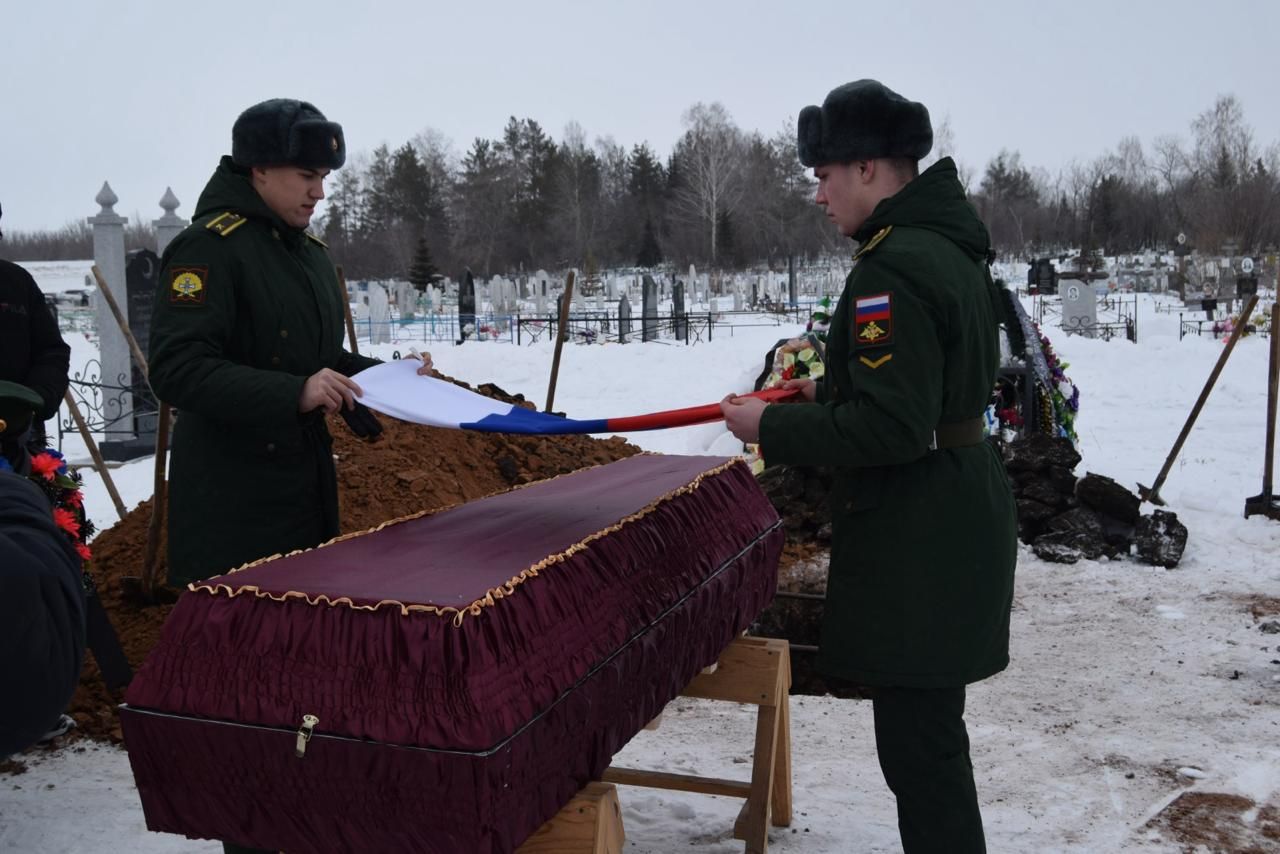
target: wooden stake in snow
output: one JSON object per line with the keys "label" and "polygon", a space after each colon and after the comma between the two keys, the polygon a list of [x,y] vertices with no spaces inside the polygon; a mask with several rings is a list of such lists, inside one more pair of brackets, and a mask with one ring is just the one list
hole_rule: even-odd
{"label": "wooden stake in snow", "polygon": [[1277,399],[1280,394],[1280,299],[1272,306],[1270,324],[1270,337],[1264,470],[1262,492],[1257,496],[1246,499],[1244,516],[1264,515],[1274,520],[1280,520],[1280,506],[1273,492],[1273,473],[1277,411]]}
{"label": "wooden stake in snow", "polygon": [[1153,485],[1149,488],[1138,483],[1139,493],[1143,499],[1159,506],[1164,506],[1164,502],[1159,495],[1159,491],[1170,471],[1174,462],[1227,361],[1247,324],[1247,320],[1256,305],[1258,298],[1256,292],[1247,303],[1225,347],[1218,360]]}
{"label": "wooden stake in snow", "polygon": [[567,326],[576,273],[572,270],[567,274],[566,286],[561,299],[558,327],[547,399],[544,411],[548,413],[552,411],[554,397],[563,343],[567,335]]}
{"label": "wooden stake in snow", "polygon": [[340,287],[350,352],[358,356],[358,348],[356,334],[350,306],[350,297],[342,265],[337,265],[336,270]]}
{"label": "wooden stake in snow", "polygon": [[69,389],[64,392],[64,399],[85,442],[96,469],[102,475],[103,481],[116,509],[118,518],[122,518],[126,513],[126,509],[102,457],[99,449]]}

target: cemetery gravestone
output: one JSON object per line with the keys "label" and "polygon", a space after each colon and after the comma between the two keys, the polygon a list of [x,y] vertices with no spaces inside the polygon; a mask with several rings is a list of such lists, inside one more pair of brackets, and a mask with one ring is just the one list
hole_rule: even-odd
{"label": "cemetery gravestone", "polygon": [[463,275],[459,289],[459,307],[458,311],[459,325],[459,335],[458,344],[473,336],[475,332],[475,315],[476,311],[474,278],[469,268]]}
{"label": "cemetery gravestone", "polygon": [[1259,278],[1256,274],[1254,261],[1247,257],[1241,260],[1241,275],[1237,277],[1237,292],[1240,299],[1245,300],[1257,294]]}
{"label": "cemetery gravestone", "polygon": [[373,345],[389,343],[391,339],[390,330],[390,317],[389,298],[387,292],[381,285],[371,284],[369,288],[369,309],[370,343]]}
{"label": "cemetery gravestone", "polygon": [[620,299],[618,305],[618,313],[619,343],[627,343],[627,337],[631,331],[631,306],[627,296],[623,295]]}
{"label": "cemetery gravestone", "polygon": [[645,274],[643,278],[642,293],[642,341],[646,342],[657,339],[658,335],[657,328],[657,286],[650,274]]}
{"label": "cemetery gravestone", "polygon": [[[149,356],[150,326],[155,295],[158,287],[160,268],[160,257],[146,248],[128,253],[126,269],[127,316],[129,328],[144,356]],[[135,407],[133,414],[133,428],[143,446],[142,453],[154,451],[156,420],[156,411],[139,412]],[[148,384],[137,364],[132,364],[132,385],[134,389],[146,390]]]}
{"label": "cemetery gravestone", "polygon": [[1059,279],[1059,293],[1062,303],[1062,328],[1069,333],[1082,334],[1090,338],[1094,337],[1094,328],[1097,323],[1097,312],[1096,299],[1092,286],[1086,281],[1066,277]]}
{"label": "cemetery gravestone", "polygon": [[682,282],[677,281],[673,289],[673,300],[674,328],[675,336],[678,341],[687,341],[687,325],[684,294],[685,287]]}
{"label": "cemetery gravestone", "polygon": [[396,302],[400,320],[403,323],[413,320],[415,314],[416,290],[412,284],[405,282],[396,282]]}

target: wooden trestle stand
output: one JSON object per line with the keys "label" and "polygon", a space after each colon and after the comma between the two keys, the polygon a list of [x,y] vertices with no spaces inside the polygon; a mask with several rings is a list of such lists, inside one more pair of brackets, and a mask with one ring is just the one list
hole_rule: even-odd
{"label": "wooden trestle stand", "polygon": [[516,850],[520,854],[621,854],[624,836],[616,785],[642,786],[741,798],[745,800],[734,826],[734,838],[744,840],[746,854],[767,854],[769,825],[786,828],[792,821],[792,785],[790,751],[789,693],[791,678],[788,641],[741,636],[723,652],[716,667],[696,676],[683,692],[683,696],[757,705],[758,713],[751,781],[742,781],[609,766],[600,781],[589,784],[569,804]]}

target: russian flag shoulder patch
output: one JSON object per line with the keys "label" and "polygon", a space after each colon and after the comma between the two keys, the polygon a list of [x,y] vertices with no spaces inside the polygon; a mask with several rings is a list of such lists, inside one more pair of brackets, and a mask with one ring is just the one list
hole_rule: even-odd
{"label": "russian flag shoulder patch", "polygon": [[854,348],[881,346],[891,343],[893,338],[892,307],[892,296],[888,292],[856,298],[854,309]]}

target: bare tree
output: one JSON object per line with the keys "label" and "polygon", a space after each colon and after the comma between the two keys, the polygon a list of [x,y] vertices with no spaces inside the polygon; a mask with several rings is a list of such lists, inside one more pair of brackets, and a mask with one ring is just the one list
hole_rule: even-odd
{"label": "bare tree", "polygon": [[555,206],[573,263],[582,263],[590,250],[595,233],[600,196],[601,179],[599,161],[595,152],[586,146],[586,133],[577,121],[570,121],[565,128],[559,151],[560,163],[556,175]]}
{"label": "bare tree", "polygon": [[688,109],[683,116],[686,132],[676,147],[673,159],[678,162],[681,184],[675,189],[676,208],[688,218],[701,224],[709,238],[709,260],[713,266],[717,263],[719,230],[723,219],[734,213],[742,197],[741,166],[744,137],[723,105],[717,102],[707,105],[699,102]]}

